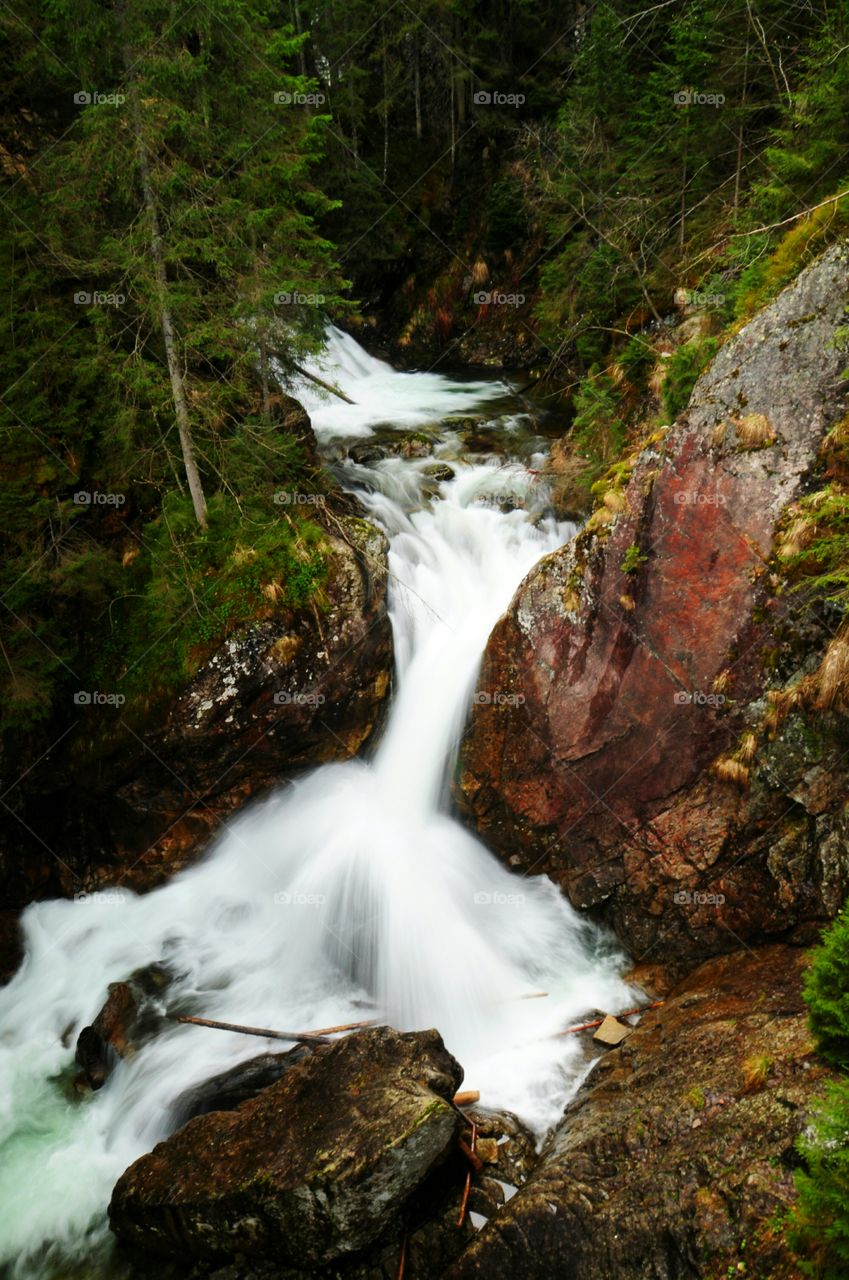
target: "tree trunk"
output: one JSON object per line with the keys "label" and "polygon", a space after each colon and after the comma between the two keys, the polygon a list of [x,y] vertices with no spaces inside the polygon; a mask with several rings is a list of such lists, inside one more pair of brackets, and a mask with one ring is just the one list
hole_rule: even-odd
{"label": "tree trunk", "polygon": [[[129,49],[124,47],[124,60],[129,82],[128,88],[131,99],[133,122],[145,211],[148,217],[150,251],[154,269],[159,317],[171,386],[179,437],[185,470],[195,516],[202,530],[207,528],[207,506],[194,452],[185,384],[179,361],[177,341],[168,296],[167,276],[159,217],[151,178],[149,156],[144,138]],[[119,11],[123,20],[123,11]]]}

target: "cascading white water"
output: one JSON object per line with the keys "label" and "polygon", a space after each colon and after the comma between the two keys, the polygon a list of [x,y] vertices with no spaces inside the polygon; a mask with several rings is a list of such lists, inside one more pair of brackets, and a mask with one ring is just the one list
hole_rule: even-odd
{"label": "cascading white water", "polygon": [[[262,1043],[238,1035],[173,1024],[118,1067],[103,1090],[83,1102],[68,1099],[58,1078],[71,1064],[76,1037],[101,1006],[108,984],[153,961],[164,962],[175,975],[166,995],[168,1006],[226,1021],[301,1030],[360,1019],[365,1001],[400,1030],[437,1026],[487,1106],[513,1109],[541,1134],[557,1117],[588,1066],[577,1038],[553,1036],[588,1008],[623,1008],[634,997],[618,976],[619,958],[602,935],[580,919],[546,878],[512,876],[450,813],[445,789],[487,634],[532,563],[570,536],[571,529],[534,514],[536,478],[524,463],[491,457],[462,458],[452,429],[433,427],[434,452],[427,458],[385,457],[366,467],[346,462],[342,473],[390,535],[391,607],[399,685],[387,727],[372,760],[326,766],[247,811],[227,828],[205,861],[143,898],[118,889],[83,901],[34,903],[25,914],[26,961],[0,999],[0,1263],[9,1262],[16,1277],[48,1275],[57,1261],[95,1257],[106,1248],[105,1208],[114,1182],[130,1162],[170,1131],[175,1101],[188,1087],[262,1050]],[[306,383],[298,389],[323,444],[369,433],[373,425],[419,426],[505,396],[504,386],[456,382],[434,375],[397,373],[334,330],[321,369],[359,402],[355,408],[331,401]],[[455,475],[434,485],[427,468],[449,457]],[[522,509],[502,510],[506,497],[525,502]],[[544,989],[546,998],[522,999]]]}

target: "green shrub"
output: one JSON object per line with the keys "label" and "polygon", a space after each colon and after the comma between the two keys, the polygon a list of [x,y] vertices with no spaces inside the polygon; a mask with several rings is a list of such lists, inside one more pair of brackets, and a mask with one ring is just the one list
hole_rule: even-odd
{"label": "green shrub", "polygon": [[619,456],[626,442],[626,429],[620,414],[619,398],[613,380],[603,372],[591,371],[590,375],[580,384],[574,398],[574,415],[571,438],[576,451],[584,461],[584,469],[578,481],[587,491]]}
{"label": "green shrub", "polygon": [[844,1280],[849,1272],[849,1134],[849,1081],[841,1080],[829,1085],[825,1096],[813,1114],[809,1128],[798,1141],[798,1149],[807,1167],[797,1171],[795,1177],[798,1201],[789,1223],[790,1244],[804,1256],[800,1264],[803,1272],[823,1280]]}
{"label": "green shrub", "polygon": [[820,1053],[832,1062],[842,1067],[849,1065],[849,912],[844,910],[825,932],[821,945],[814,949],[805,981],[805,996],[808,1004],[810,1025]]}
{"label": "green shrub", "polygon": [[718,345],[716,338],[696,338],[678,348],[666,365],[666,376],[663,384],[662,395],[664,410],[670,420],[675,419],[682,410],[686,408],[698,377],[707,366],[715,353]]}

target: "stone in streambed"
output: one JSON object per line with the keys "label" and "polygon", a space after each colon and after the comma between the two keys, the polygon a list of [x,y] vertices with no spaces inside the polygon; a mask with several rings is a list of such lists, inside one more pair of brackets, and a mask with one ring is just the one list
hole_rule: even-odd
{"label": "stone in streambed", "polygon": [[366,1248],[386,1231],[410,1196],[453,1150],[461,1121],[451,1102],[463,1073],[435,1031],[402,1034],[387,1028],[373,1028],[319,1048],[255,1098],[231,1112],[217,1112],[197,1118],[131,1166],[116,1184],[109,1212],[112,1229],[125,1242],[154,1252],[202,1257],[270,1257],[289,1267],[318,1267]]}
{"label": "stone in streambed", "polygon": [[74,1056],[89,1087],[96,1090],[102,1087],[119,1060],[128,1056],[138,1048],[141,1042],[156,1030],[162,1018],[160,998],[171,980],[171,972],[162,964],[152,964],[134,971],[127,980],[109,984],[107,998],[94,1020],[79,1033]]}

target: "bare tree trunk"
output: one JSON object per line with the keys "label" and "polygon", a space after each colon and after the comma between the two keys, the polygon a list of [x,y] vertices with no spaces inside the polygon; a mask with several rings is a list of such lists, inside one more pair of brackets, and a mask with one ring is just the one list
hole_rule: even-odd
{"label": "bare tree trunk", "polygon": [[419,143],[422,139],[422,121],[421,98],[420,69],[420,53],[418,41],[414,34],[414,87],[415,119],[416,137]]}
{"label": "bare tree trunk", "polygon": [[747,30],[746,49],[744,63],[744,73],[740,106],[740,117],[738,129],[737,150],[733,202],[733,209],[738,210],[739,202],[743,156],[744,126],[744,115],[747,95],[749,60],[750,34]]}
{"label": "bare tree trunk", "polygon": [[685,115],[685,127],[682,176],[681,185],[679,227],[679,251],[683,253],[685,242],[686,210],[686,197],[688,176],[689,115]]}
{"label": "bare tree trunk", "polygon": [[388,93],[387,59],[385,21],[381,23],[382,47],[383,100],[383,183],[386,184],[388,174],[389,140],[388,112],[389,108]]}
{"label": "bare tree trunk", "polygon": [[201,528],[207,529],[207,506],[197,465],[191,433],[190,418],[183,374],[179,362],[177,341],[168,296],[167,277],[159,218],[151,177],[149,156],[144,138],[130,53],[125,46],[124,58],[133,115],[133,123],[145,210],[148,218],[150,251],[153,264],[160,324],[165,350],[184,465],[195,516]]}

